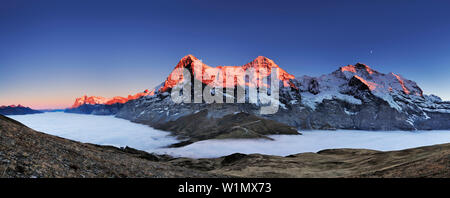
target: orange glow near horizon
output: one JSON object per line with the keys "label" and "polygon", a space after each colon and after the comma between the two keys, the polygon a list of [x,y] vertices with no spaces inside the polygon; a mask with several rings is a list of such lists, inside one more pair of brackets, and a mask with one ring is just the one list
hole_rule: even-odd
{"label": "orange glow near horizon", "polygon": [[[39,90],[33,90],[35,91],[21,92],[16,91],[7,97],[0,96],[0,106],[20,105],[34,109],[38,110],[51,109],[63,109],[70,108],[74,103],[77,97],[83,96],[83,94],[79,95],[74,95],[70,93],[48,93],[44,91],[39,93]],[[133,98],[143,94],[140,91],[138,94],[133,95],[129,95],[123,94],[127,100],[129,97]],[[99,91],[98,95],[107,96],[111,96],[110,99],[114,99],[115,96],[112,94],[108,94],[102,95]]]}

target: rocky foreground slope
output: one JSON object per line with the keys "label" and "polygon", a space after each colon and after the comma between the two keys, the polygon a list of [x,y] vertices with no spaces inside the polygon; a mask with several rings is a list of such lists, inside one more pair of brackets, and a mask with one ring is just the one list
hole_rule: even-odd
{"label": "rocky foreground slope", "polygon": [[361,149],[340,149],[324,150],[317,153],[303,153],[284,157],[255,154],[250,155],[234,154],[218,158],[203,159],[175,158],[164,155],[156,155],[129,148],[119,148],[81,143],[37,132],[12,119],[0,115],[0,177],[446,177],[450,177],[450,144],[446,144],[396,151],[384,152]]}
{"label": "rocky foreground slope", "polygon": [[[224,66],[210,67],[192,55],[187,55],[180,60],[164,82],[150,91],[145,92],[119,100],[106,99],[101,97],[83,97],[76,100],[73,107],[65,112],[104,115],[112,115],[139,123],[145,123],[154,127],[183,117],[192,115],[199,111],[208,110],[208,117],[219,118],[239,112],[243,112],[278,122],[300,129],[319,129],[323,130],[346,129],[373,130],[450,130],[450,101],[444,101],[436,95],[425,95],[420,87],[413,81],[407,79],[396,73],[381,73],[364,64],[359,63],[341,67],[330,73],[316,77],[306,76],[295,77],[282,69],[271,59],[261,56],[242,66]],[[260,101],[250,104],[248,88],[257,85],[268,87],[262,80],[269,77],[261,71],[270,72],[277,68],[279,72],[276,78],[280,86],[280,98],[276,102],[279,110],[274,114],[267,115],[259,113],[263,105]],[[218,94],[223,96],[225,100],[230,99],[236,103],[218,103],[206,104],[204,100],[190,103],[174,103],[171,97],[171,90],[175,87],[188,84],[193,91],[196,81],[200,84],[201,88],[210,87],[216,88],[214,95]],[[238,103],[239,98],[235,95],[238,89],[245,90],[245,103]],[[185,81],[180,69],[188,69],[192,81]],[[225,88],[234,88],[234,94],[227,93]],[[254,75],[252,79],[244,77],[248,72]],[[229,73],[235,75],[235,79],[226,79]],[[202,72],[195,72],[195,68]]]}
{"label": "rocky foreground slope", "polygon": [[130,149],[119,149],[114,147],[100,146],[77,142],[49,135],[35,131],[14,120],[4,116],[0,115],[0,177],[217,177],[217,175],[201,171],[172,166],[168,164],[156,162],[138,157],[131,153],[125,152]]}

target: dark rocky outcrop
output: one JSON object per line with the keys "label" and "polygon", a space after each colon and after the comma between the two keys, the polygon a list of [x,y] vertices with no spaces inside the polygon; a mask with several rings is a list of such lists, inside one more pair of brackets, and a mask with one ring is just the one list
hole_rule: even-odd
{"label": "dark rocky outcrop", "polygon": [[249,155],[237,153],[223,157],[195,159],[189,158],[175,158],[170,156],[153,154],[127,147],[120,148],[81,143],[37,132],[10,118],[0,115],[0,178],[11,177],[25,177],[29,178],[40,177],[183,177],[287,177],[435,177],[450,178],[450,144],[443,144],[396,151],[385,152],[362,149],[335,149],[323,150],[316,153],[301,153],[284,157],[258,154]]}

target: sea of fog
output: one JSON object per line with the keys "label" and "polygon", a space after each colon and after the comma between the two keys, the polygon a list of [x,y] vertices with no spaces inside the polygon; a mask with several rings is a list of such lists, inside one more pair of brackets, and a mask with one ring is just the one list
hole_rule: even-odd
{"label": "sea of fog", "polygon": [[200,158],[207,157],[218,157],[238,152],[247,154],[258,153],[283,156],[305,152],[316,152],[324,149],[339,148],[361,148],[388,151],[450,142],[450,131],[416,131],[412,132],[404,131],[380,131],[382,132],[348,130],[328,131],[301,131],[304,135],[277,135],[271,136],[275,141],[258,139],[240,140],[210,140],[202,141],[180,148],[163,148],[178,141],[166,132],[154,129],[150,127],[110,116],[100,116],[52,112],[48,113],[27,115],[8,116],[38,131],[82,142],[121,147],[127,146],[146,151],[177,156]]}

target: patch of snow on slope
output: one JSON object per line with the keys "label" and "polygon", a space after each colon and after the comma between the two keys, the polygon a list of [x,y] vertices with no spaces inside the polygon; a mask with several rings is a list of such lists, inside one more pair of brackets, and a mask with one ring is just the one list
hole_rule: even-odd
{"label": "patch of snow on slope", "polygon": [[395,109],[400,112],[402,111],[402,109],[398,104],[398,103],[394,101],[393,97],[391,95],[384,92],[378,91],[373,91],[372,93],[376,96],[382,99],[387,102],[390,106],[391,107]]}
{"label": "patch of snow on slope", "polygon": [[326,91],[328,92],[320,92],[319,94],[315,95],[308,92],[302,93],[302,104],[309,107],[313,110],[315,110],[317,105],[323,102],[323,100],[330,100],[335,99],[347,102],[353,104],[361,105],[362,101],[353,97],[353,96],[342,94],[338,92]]}

